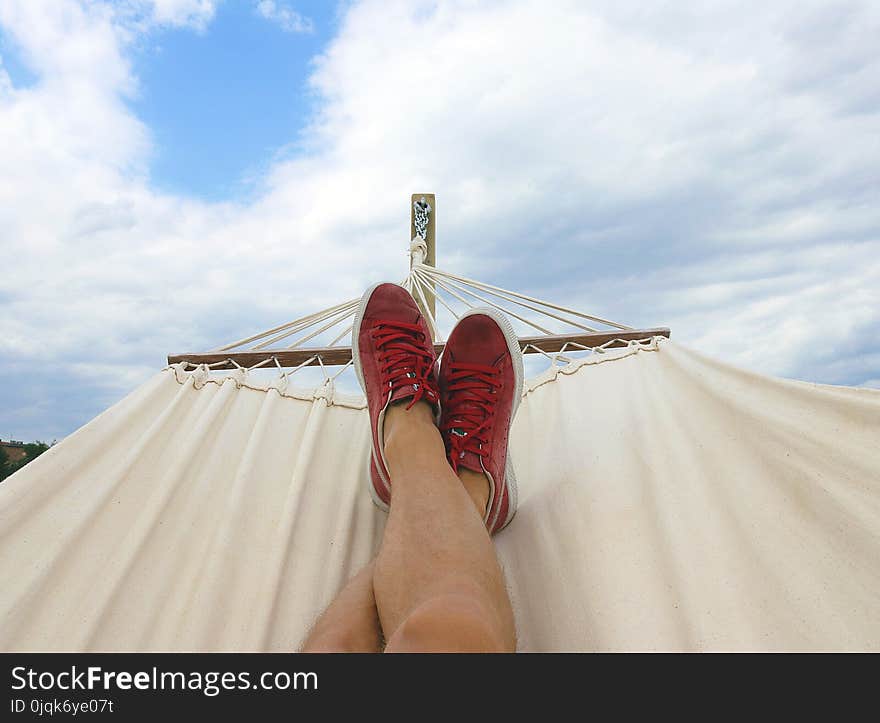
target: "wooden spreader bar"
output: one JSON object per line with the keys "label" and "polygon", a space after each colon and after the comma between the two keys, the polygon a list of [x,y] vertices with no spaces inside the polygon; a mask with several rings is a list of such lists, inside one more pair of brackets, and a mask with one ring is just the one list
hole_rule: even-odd
{"label": "wooden spreader bar", "polygon": [[[251,367],[274,357],[282,368],[293,368],[311,360],[306,366],[319,365],[318,355],[325,366],[344,365],[351,359],[351,348],[347,346],[329,347],[317,347],[288,350],[269,350],[228,352],[187,353],[168,355],[168,364],[187,362],[194,364],[210,364],[215,369],[234,369],[236,364],[242,367]],[[579,344],[590,348],[608,344],[608,348],[625,346],[627,342],[656,336],[670,337],[670,328],[661,328],[621,330],[574,334],[519,337],[519,343],[525,353],[537,353],[536,348],[551,353],[560,351],[566,343]],[[439,355],[445,347],[445,343],[435,343],[435,352]]]}

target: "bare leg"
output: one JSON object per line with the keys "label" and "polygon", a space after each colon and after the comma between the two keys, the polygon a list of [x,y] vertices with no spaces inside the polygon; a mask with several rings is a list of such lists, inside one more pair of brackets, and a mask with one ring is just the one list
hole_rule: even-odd
{"label": "bare leg", "polygon": [[373,591],[374,562],[371,562],[349,581],[317,621],[308,636],[303,646],[303,652],[379,652],[382,647],[382,631],[380,627]]}
{"label": "bare leg", "polygon": [[[384,642],[373,591],[374,562],[371,562],[349,581],[314,625],[303,646],[303,652],[378,652],[383,648]],[[484,475],[463,469],[459,471],[461,480],[479,515],[484,514],[489,492],[488,482]]]}
{"label": "bare leg", "polygon": [[403,404],[390,408],[385,419],[385,453],[393,483],[391,508],[373,577],[374,592],[389,651],[514,651],[516,641],[513,615],[494,547],[479,513],[480,499],[488,496],[485,478],[468,480],[469,490],[449,467],[440,433],[435,426],[428,405],[420,402],[408,411]]}
{"label": "bare leg", "polygon": [[484,474],[475,472],[466,468],[460,467],[458,471],[458,476],[465,488],[481,518],[485,515],[486,507],[488,503],[490,489],[488,480]]}

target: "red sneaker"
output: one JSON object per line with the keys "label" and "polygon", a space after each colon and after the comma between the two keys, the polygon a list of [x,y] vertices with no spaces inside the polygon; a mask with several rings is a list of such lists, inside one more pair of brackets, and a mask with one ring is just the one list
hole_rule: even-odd
{"label": "red sneaker", "polygon": [[440,425],[449,461],[454,470],[462,467],[485,474],[489,480],[490,492],[484,520],[491,535],[510,523],[516,511],[517,495],[516,480],[508,452],[509,430],[521,398],[523,379],[522,356],[517,336],[507,318],[492,308],[472,309],[462,316],[448,338],[440,365],[439,382],[442,414]]}
{"label": "red sneaker", "polygon": [[352,329],[352,358],[358,379],[367,399],[372,434],[369,464],[371,480],[371,494],[376,505],[387,511],[391,496],[390,479],[384,454],[384,417],[390,403],[410,399],[408,407],[423,399],[431,403],[438,415],[437,367],[431,332],[414,299],[403,287],[392,283],[380,283],[369,288],[362,298]]}

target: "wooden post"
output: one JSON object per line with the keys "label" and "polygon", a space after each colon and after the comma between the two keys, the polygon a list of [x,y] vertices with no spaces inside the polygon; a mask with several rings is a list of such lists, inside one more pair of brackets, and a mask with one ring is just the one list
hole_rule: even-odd
{"label": "wooden post", "polygon": [[[419,235],[416,225],[416,203],[428,211],[428,221],[424,239],[427,247],[424,264],[436,267],[436,200],[434,194],[424,193],[417,193],[411,195],[410,212],[411,221],[410,240]],[[431,290],[425,289],[424,293],[430,315],[436,319],[436,304],[433,281],[429,285]],[[416,295],[417,302],[422,306],[421,299]],[[427,315],[425,308],[421,310]]]}

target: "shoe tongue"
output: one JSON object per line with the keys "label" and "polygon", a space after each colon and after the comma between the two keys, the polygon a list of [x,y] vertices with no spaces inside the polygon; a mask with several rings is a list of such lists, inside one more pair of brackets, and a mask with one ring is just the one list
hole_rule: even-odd
{"label": "shoe tongue", "polygon": [[[418,393],[423,384],[413,377],[413,383],[403,385],[394,389],[388,403],[391,404],[410,399]],[[434,409],[436,415],[439,403],[436,398],[432,399],[427,388],[425,389],[419,401],[427,401]]]}
{"label": "shoe tongue", "polygon": [[416,384],[402,386],[395,389],[392,393],[389,403],[393,403],[413,397],[417,392],[420,386],[417,382]]}

